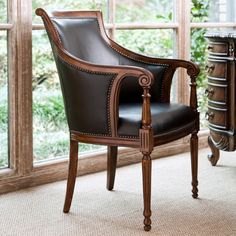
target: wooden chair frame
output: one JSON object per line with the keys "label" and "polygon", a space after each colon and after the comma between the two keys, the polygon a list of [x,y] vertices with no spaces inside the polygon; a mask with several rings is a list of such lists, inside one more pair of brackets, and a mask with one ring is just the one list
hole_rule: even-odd
{"label": "wooden chair frame", "polygon": [[[148,232],[151,228],[151,154],[154,147],[170,142],[191,134],[190,142],[191,152],[192,186],[192,196],[196,199],[198,195],[197,182],[198,156],[198,138],[197,134],[199,130],[199,118],[195,120],[192,124],[185,127],[175,135],[162,135],[161,139],[156,135],[153,134],[150,105],[150,89],[153,83],[154,79],[153,75],[147,70],[139,67],[129,66],[110,66],[93,64],[75,57],[65,50],[58,34],[49,17],[96,17],[100,28],[100,32],[102,37],[109,46],[118,53],[135,61],[155,65],[163,64],[168,65],[168,69],[164,76],[164,94],[162,100],[166,102],[170,102],[170,94],[172,78],[177,68],[185,68],[191,79],[190,86],[190,102],[189,106],[199,115],[197,111],[196,79],[200,69],[193,62],[182,60],[153,58],[137,54],[120,46],[107,36],[104,26],[101,12],[97,11],[53,11],[50,16],[41,8],[36,10],[36,14],[42,17],[47,30],[53,42],[56,46],[54,49],[56,54],[66,63],[76,68],[90,73],[101,74],[114,74],[114,80],[111,87],[111,91],[109,99],[109,124],[111,136],[101,136],[93,134],[86,134],[70,130],[70,155],[68,179],[64,209],[65,213],[69,212],[73,195],[75,182],[77,173],[78,155],[78,143],[80,142],[104,145],[108,145],[107,174],[107,189],[112,190],[114,185],[117,157],[117,146],[123,146],[137,148],[143,153],[142,164],[143,179],[144,217],[144,229]],[[128,76],[136,77],[143,90],[142,119],[142,128],[140,129],[138,137],[120,137],[117,131],[119,115],[119,93],[122,80]]]}

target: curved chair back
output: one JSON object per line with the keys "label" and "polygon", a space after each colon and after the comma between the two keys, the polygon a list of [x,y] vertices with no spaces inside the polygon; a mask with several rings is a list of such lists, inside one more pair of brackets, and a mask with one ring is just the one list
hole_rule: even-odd
{"label": "curved chair back", "polygon": [[[59,47],[77,60],[82,62],[99,65],[121,65],[141,67],[151,71],[156,79],[151,89],[152,101],[161,102],[163,81],[163,75],[168,66],[164,64],[152,64],[141,61],[133,60],[131,56],[125,55],[122,51],[112,46],[111,41],[107,35],[103,23],[101,11],[90,11],[64,12],[53,12],[49,16],[45,11],[42,17],[51,43],[61,83],[67,117],[70,129],[84,133],[108,135],[110,134],[108,122],[109,117],[106,110],[110,94],[110,90],[113,80],[116,75],[113,73],[99,73],[96,75],[80,68],[76,69],[64,62],[58,52]],[[120,93],[120,103],[142,103],[142,88],[138,83],[137,79],[129,76],[122,81]],[[96,121],[93,120],[96,116]]]}

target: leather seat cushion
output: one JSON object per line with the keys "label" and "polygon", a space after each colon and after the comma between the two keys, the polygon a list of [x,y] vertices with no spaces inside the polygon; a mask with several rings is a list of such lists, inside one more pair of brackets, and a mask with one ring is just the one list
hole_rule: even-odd
{"label": "leather seat cushion", "polygon": [[[197,117],[196,112],[190,107],[182,104],[172,103],[156,103],[151,105],[152,120],[152,124],[154,135],[158,135],[178,130],[190,123],[194,121]],[[139,136],[139,129],[141,128],[141,124],[142,104],[136,104],[120,104],[119,111],[118,134],[120,136]]]}

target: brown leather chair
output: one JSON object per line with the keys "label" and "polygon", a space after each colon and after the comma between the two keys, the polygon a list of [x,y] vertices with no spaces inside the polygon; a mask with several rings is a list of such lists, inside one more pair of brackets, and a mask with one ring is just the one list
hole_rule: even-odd
{"label": "brown leather chair", "polygon": [[[64,213],[69,212],[73,194],[77,170],[78,150],[78,142],[108,145],[107,190],[113,190],[117,158],[117,146],[122,146],[138,148],[143,155],[142,164],[143,177],[144,217],[144,229],[148,232],[151,228],[151,154],[153,147],[167,143],[191,134],[190,144],[191,148],[192,174],[192,195],[195,199],[198,195],[197,167],[198,147],[199,114],[197,110],[196,80],[199,70],[197,66],[189,61],[169,59],[150,58],[130,51],[122,47],[113,41],[107,36],[100,11],[55,11],[49,14],[40,8],[35,11],[43,19],[51,44],[60,79],[66,114],[70,132],[70,158],[66,197],[64,207]],[[170,103],[170,92],[173,75],[178,67],[184,67],[191,79],[190,106],[176,103]]]}

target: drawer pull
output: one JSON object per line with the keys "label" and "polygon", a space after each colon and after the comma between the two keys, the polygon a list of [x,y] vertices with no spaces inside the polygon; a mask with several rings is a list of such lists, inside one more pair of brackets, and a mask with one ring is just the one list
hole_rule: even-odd
{"label": "drawer pull", "polygon": [[205,93],[208,98],[213,96],[214,93],[214,89],[210,88],[211,89],[207,88],[205,91]]}
{"label": "drawer pull", "polygon": [[205,70],[209,73],[215,69],[215,65],[211,64],[205,66]]}
{"label": "drawer pull", "polygon": [[213,50],[213,46],[211,45],[210,45],[206,48],[209,50]]}
{"label": "drawer pull", "polygon": [[214,118],[214,113],[212,112],[208,113],[210,112],[206,112],[205,115],[206,120],[210,121],[211,120]]}

